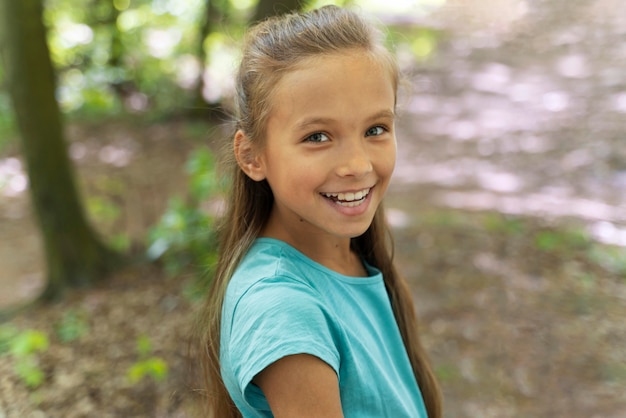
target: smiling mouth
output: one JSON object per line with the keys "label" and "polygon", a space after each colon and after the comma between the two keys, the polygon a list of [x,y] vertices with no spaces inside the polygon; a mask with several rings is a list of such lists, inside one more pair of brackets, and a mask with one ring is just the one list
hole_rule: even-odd
{"label": "smiling mouth", "polygon": [[371,188],[367,188],[360,191],[355,192],[339,193],[320,193],[321,195],[339,205],[346,207],[354,207],[359,205],[364,202],[371,190]]}

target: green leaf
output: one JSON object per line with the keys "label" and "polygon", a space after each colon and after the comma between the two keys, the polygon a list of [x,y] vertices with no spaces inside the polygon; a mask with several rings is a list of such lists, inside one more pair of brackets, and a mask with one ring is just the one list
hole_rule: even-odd
{"label": "green leaf", "polygon": [[545,231],[537,234],[535,241],[537,248],[543,251],[554,251],[562,245],[562,241],[560,238],[560,236],[553,232]]}
{"label": "green leaf", "polygon": [[18,333],[17,329],[11,325],[2,325],[0,328],[0,354],[6,353],[10,351],[11,347],[11,343],[12,341]]}
{"label": "green leaf", "polygon": [[39,386],[43,383],[45,376],[38,363],[35,357],[31,356],[26,356],[19,359],[16,363],[14,367],[17,374],[24,383],[30,388],[35,388]]}
{"label": "green leaf", "polygon": [[190,190],[193,197],[197,200],[203,200],[215,193],[218,189],[218,182],[216,178],[214,159],[210,151],[206,149],[200,149],[193,152],[187,163],[186,168],[190,176]]}
{"label": "green leaf", "polygon": [[146,356],[152,352],[152,344],[149,338],[145,335],[142,335],[137,338],[137,350],[138,354],[142,357]]}
{"label": "green leaf", "polygon": [[622,247],[597,244],[593,246],[589,251],[589,255],[590,259],[612,273],[626,277],[626,250]]}
{"label": "green leaf", "polygon": [[168,373],[168,366],[166,362],[162,358],[156,357],[152,357],[145,361],[147,370],[150,376],[156,381],[162,381],[167,377]]}
{"label": "green leaf", "polygon": [[131,239],[127,233],[122,233],[112,236],[110,242],[112,248],[121,252],[127,252],[131,245]]}
{"label": "green leaf", "polygon": [[114,203],[107,199],[95,196],[87,199],[87,207],[89,212],[94,218],[106,223],[110,223],[113,222],[119,218],[121,212],[118,206]]}
{"label": "green leaf", "polygon": [[63,342],[70,342],[78,339],[89,331],[89,325],[87,319],[82,315],[74,311],[70,311],[65,313],[61,321],[56,325],[56,332],[59,339]]}
{"label": "green leaf", "polygon": [[127,373],[127,377],[131,383],[135,384],[136,383],[142,380],[145,375],[145,367],[143,363],[144,362],[140,362],[132,365],[129,369]]}
{"label": "green leaf", "polygon": [[18,334],[12,341],[10,350],[13,355],[17,357],[26,356],[32,353],[44,351],[48,348],[49,344],[48,337],[43,332],[35,330],[27,330]]}
{"label": "green leaf", "polygon": [[167,377],[169,370],[167,363],[162,358],[156,357],[152,357],[145,360],[134,363],[128,370],[127,377],[131,383],[136,384],[147,376],[158,382],[163,380]]}

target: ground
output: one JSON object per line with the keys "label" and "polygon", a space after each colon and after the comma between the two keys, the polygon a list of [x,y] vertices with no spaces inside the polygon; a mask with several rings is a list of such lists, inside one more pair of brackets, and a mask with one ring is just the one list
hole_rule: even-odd
{"label": "ground", "polygon": [[[626,81],[623,74],[625,14],[620,0],[558,2],[506,0],[512,6],[499,11],[475,0],[473,9],[454,6],[464,24],[444,13],[426,21],[439,40],[435,56],[423,63],[400,59],[413,87],[399,100],[399,162],[387,200],[388,216],[396,237],[396,261],[414,290],[423,338],[444,390],[446,417],[523,417],[626,418],[626,324],[626,158],[622,132],[626,131]],[[0,355],[0,417],[78,417],[87,416],[162,417],[193,416],[193,378],[186,359],[189,333],[198,304],[187,296],[191,273],[168,276],[159,263],[128,268],[96,288],[71,292],[63,303],[39,308],[18,315],[11,323],[20,330],[45,331],[51,345],[37,357],[46,379],[40,388],[30,391],[16,374],[14,357]],[[135,250],[145,243],[145,231],[162,215],[168,196],[185,193],[186,183],[183,166],[191,149],[222,133],[219,128],[180,120],[144,122],[139,118],[96,124],[81,123],[68,126],[71,151],[88,206],[103,235],[113,239],[119,230],[129,234]],[[0,159],[0,175],[7,172],[0,208],[0,307],[31,298],[39,291],[43,272],[37,232],[33,224],[15,150],[9,150]],[[128,370],[152,356],[165,360],[170,369],[165,381],[129,381]],[[143,337],[148,338],[152,349],[140,355]]]}

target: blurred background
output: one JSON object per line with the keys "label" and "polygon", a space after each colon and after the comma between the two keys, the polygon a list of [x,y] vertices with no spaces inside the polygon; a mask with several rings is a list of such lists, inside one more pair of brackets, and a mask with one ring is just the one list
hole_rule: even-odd
{"label": "blurred background", "polygon": [[396,235],[396,262],[413,287],[424,340],[444,390],[446,417],[626,417],[626,69],[626,4],[619,0],[372,0],[357,1],[173,0],[4,0],[0,9],[2,61],[0,80],[0,417],[193,417],[195,369],[187,364],[189,332],[209,280],[216,251],[212,227],[222,205],[217,154],[222,142],[229,139],[228,115],[241,38],[248,24],[275,13],[335,3],[363,10],[388,28],[388,45],[395,51],[405,77],[399,101],[397,170],[387,200],[388,217]]}

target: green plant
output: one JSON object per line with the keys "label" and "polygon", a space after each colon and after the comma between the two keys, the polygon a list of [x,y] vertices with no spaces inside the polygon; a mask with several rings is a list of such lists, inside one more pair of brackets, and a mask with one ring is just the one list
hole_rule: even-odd
{"label": "green plant", "polygon": [[151,230],[149,234],[149,245],[147,254],[150,259],[160,259],[169,275],[177,274],[186,269],[191,268],[198,273],[198,278],[190,294],[202,294],[206,288],[210,279],[217,252],[217,243],[214,227],[215,216],[206,209],[205,205],[218,195],[222,189],[222,185],[217,179],[213,157],[207,149],[199,149],[192,153],[187,163],[186,167],[189,177],[189,194],[186,200],[176,196],[171,199],[165,212],[158,223]]}
{"label": "green plant", "polygon": [[161,259],[168,274],[173,275],[177,274],[189,267],[200,271],[210,260],[211,255],[216,249],[213,227],[213,218],[199,208],[185,203],[180,198],[175,198],[170,201],[166,211],[157,225],[151,229],[149,236],[151,242],[147,252],[149,259]]}
{"label": "green plant", "polygon": [[97,196],[87,198],[87,206],[88,212],[92,215],[94,219],[98,219],[99,222],[106,224],[111,224],[119,218],[121,211],[119,207],[109,199]]}
{"label": "green plant", "polygon": [[508,236],[518,236],[524,233],[525,227],[523,221],[519,218],[508,216],[498,213],[487,213],[483,218],[483,226],[487,231],[495,233],[501,233]]}
{"label": "green plant", "polygon": [[139,360],[131,365],[127,373],[127,377],[132,384],[135,384],[147,377],[152,378],[154,381],[159,382],[166,379],[169,371],[168,366],[164,359],[151,355],[153,351],[151,342],[147,336],[143,335],[137,338],[136,349],[139,356]]}
{"label": "green plant", "polygon": [[0,327],[0,354],[7,354],[13,357],[14,361],[14,371],[26,386],[33,389],[41,385],[45,379],[45,375],[40,366],[38,354],[47,350],[49,345],[49,341],[47,335],[40,331],[29,329],[23,331],[19,331],[14,327],[8,325]]}
{"label": "green plant", "polygon": [[590,259],[607,270],[619,276],[626,277],[626,249],[622,247],[597,244],[590,249],[589,254]]}
{"label": "green plant", "polygon": [[419,28],[416,33],[414,33],[412,37],[413,39],[410,45],[412,52],[417,59],[424,61],[432,57],[437,50],[439,42],[440,34],[438,31],[428,28]]}
{"label": "green plant", "polygon": [[65,343],[73,341],[78,339],[82,336],[89,332],[89,326],[88,319],[85,314],[75,310],[71,310],[64,313],[63,318],[57,323],[55,328],[58,338]]}
{"label": "green plant", "polygon": [[585,248],[590,244],[590,240],[588,236],[584,231],[576,229],[563,229],[559,230],[544,230],[540,231],[535,234],[535,246],[540,250],[546,252],[567,252]]}
{"label": "green plant", "polygon": [[131,239],[129,235],[125,233],[120,233],[112,236],[109,241],[109,245],[114,249],[120,252],[125,253],[130,249],[131,245]]}
{"label": "green plant", "polygon": [[0,152],[4,150],[13,140],[13,136],[15,132],[15,124],[12,110],[9,102],[9,98],[7,92],[0,91]]}
{"label": "green plant", "polygon": [[448,210],[433,210],[421,215],[420,222],[424,225],[438,227],[451,227],[468,226],[468,217],[458,211]]}
{"label": "green plant", "polygon": [[0,355],[5,354],[9,352],[11,348],[11,342],[16,335],[18,334],[18,330],[13,326],[8,324],[0,326]]}

